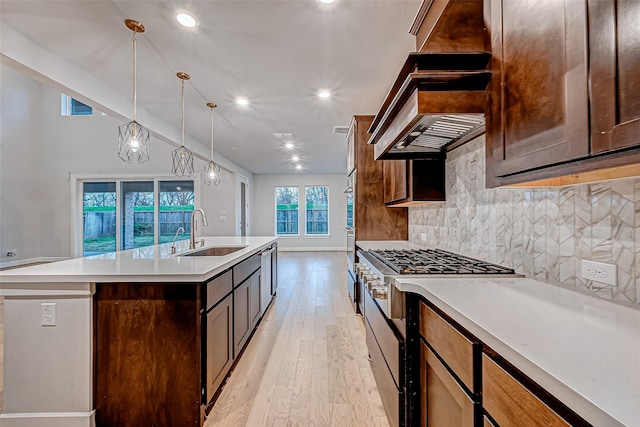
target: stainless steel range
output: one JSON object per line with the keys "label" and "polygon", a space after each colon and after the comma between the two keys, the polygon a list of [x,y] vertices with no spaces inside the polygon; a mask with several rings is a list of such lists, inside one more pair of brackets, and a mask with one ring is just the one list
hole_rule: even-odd
{"label": "stainless steel range", "polygon": [[428,277],[458,277],[505,276],[512,277],[516,276],[514,269],[490,263],[439,249],[384,249],[358,252],[360,262],[356,267],[356,271],[368,291],[389,319],[403,318],[403,304],[401,292],[395,288],[395,278],[404,275],[412,275],[417,278]]}
{"label": "stainless steel range", "polygon": [[489,276],[494,277],[516,277],[513,269],[438,249],[418,249],[384,250],[361,250],[357,252],[359,261],[356,265],[358,280],[364,284],[364,311],[366,339],[374,375],[390,425],[394,427],[409,426],[411,423],[408,409],[411,405],[411,391],[406,379],[410,375],[405,370],[405,339],[407,331],[405,311],[405,295],[394,286],[396,278],[409,276],[417,278],[465,278]]}

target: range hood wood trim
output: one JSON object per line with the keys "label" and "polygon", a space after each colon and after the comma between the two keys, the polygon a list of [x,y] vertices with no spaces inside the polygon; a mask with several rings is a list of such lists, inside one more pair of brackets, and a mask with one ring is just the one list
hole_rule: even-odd
{"label": "range hood wood trim", "polygon": [[[485,113],[487,101],[487,93],[483,91],[470,90],[460,91],[427,91],[414,89],[395,116],[384,128],[379,128],[379,133],[371,136],[369,144],[377,137],[374,147],[374,159],[379,160],[386,158],[393,158],[392,156],[384,157],[420,120],[423,115],[436,114],[454,114]],[[405,157],[422,158],[432,156],[441,151],[433,152],[424,151],[420,153],[414,153]]]}
{"label": "range hood wood trim", "polygon": [[[374,119],[368,132],[374,134],[376,130],[386,119],[397,102],[398,95],[410,93],[409,86],[414,83],[419,84],[422,79],[426,80],[433,79],[438,73],[446,79],[446,71],[457,74],[460,79],[460,71],[467,76],[477,76],[479,72],[487,77],[487,82],[491,75],[489,71],[484,70],[491,57],[490,52],[482,51],[481,52],[453,53],[443,53],[413,52],[409,54],[396,79]],[[485,89],[486,86],[478,89]]]}

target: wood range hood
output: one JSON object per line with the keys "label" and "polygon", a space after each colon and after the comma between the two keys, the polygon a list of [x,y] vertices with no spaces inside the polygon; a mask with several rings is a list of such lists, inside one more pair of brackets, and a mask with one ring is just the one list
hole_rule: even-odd
{"label": "wood range hood", "polygon": [[371,136],[368,142],[374,145],[374,156],[375,160],[388,159],[412,159],[445,157],[446,152],[482,134],[485,129],[485,113],[488,97],[486,89],[492,74],[487,70],[491,55],[482,15],[482,1],[464,1],[430,0],[423,2],[410,32],[417,37],[416,51],[409,54],[369,129]]}
{"label": "wood range hood", "polygon": [[492,74],[486,68],[491,56],[489,52],[446,53],[414,52],[410,53],[397,78],[376,116],[369,130],[372,135],[368,143],[375,144],[374,153],[375,159],[402,159],[431,158],[443,155],[446,150],[470,140],[484,132],[485,124],[484,114],[487,102],[487,94],[485,90]]}

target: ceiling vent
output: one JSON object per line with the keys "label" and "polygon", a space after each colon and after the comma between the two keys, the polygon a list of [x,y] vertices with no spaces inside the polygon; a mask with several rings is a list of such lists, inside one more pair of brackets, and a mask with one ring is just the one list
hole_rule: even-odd
{"label": "ceiling vent", "polygon": [[294,133],[272,133],[273,138],[277,139],[278,140],[290,140],[294,138]]}
{"label": "ceiling vent", "polygon": [[342,134],[347,134],[349,129],[349,126],[334,126],[333,129],[333,134],[337,134],[335,135]]}

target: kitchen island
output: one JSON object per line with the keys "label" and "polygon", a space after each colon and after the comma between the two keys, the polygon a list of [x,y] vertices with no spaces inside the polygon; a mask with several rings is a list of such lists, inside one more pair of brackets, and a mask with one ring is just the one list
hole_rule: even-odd
{"label": "kitchen island", "polygon": [[[243,281],[237,289],[249,288],[249,283],[259,282],[259,265],[249,261],[276,242],[277,238],[272,236],[252,237],[204,237],[204,247],[231,247],[241,249],[223,256],[188,256],[187,241],[176,242],[176,254],[171,254],[171,243],[5,271],[0,273],[0,294],[3,298],[3,390],[0,423],[4,426],[46,425],[50,426],[137,425],[135,419],[150,425],[200,425],[206,396],[203,317],[207,307],[207,283],[215,283],[219,276],[233,276],[234,267],[250,265],[252,271],[237,270]],[[112,417],[121,417],[119,406],[124,403],[131,408],[125,418],[100,419],[102,413]],[[232,300],[230,291],[227,300]]]}

